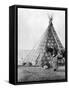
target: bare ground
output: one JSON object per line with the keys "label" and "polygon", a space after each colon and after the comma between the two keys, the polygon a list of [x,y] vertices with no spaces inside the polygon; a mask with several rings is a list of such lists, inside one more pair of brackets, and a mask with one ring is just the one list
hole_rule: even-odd
{"label": "bare ground", "polygon": [[59,67],[57,71],[53,71],[53,69],[44,69],[41,67],[29,67],[19,66],[18,69],[18,82],[23,82],[30,81],[34,81],[47,80],[58,80],[65,79],[65,67]]}

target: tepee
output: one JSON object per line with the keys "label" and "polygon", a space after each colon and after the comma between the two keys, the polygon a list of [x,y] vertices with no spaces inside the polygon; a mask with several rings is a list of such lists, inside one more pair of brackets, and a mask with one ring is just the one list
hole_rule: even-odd
{"label": "tepee", "polygon": [[41,39],[37,49],[36,50],[34,49],[31,50],[29,54],[28,54],[24,60],[24,61],[28,61],[32,62],[35,61],[34,65],[35,63],[36,67],[38,64],[38,66],[42,66],[42,64],[43,60],[45,65],[46,62],[44,62],[48,60],[45,58],[55,56],[55,54],[57,54],[61,52],[61,50],[64,50],[64,48],[60,40],[59,39],[59,38],[55,30],[52,22],[53,18],[54,17],[50,16],[49,21],[49,25],[45,32],[44,33],[42,39]]}

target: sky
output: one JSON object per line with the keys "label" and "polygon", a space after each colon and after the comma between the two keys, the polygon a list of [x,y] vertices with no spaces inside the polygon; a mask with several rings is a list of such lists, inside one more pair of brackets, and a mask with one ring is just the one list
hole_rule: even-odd
{"label": "sky", "polygon": [[49,24],[49,16],[52,15],[53,17],[53,22],[52,20],[53,24],[53,25],[58,36],[64,48],[65,46],[65,11],[54,10],[50,10],[36,9],[18,8],[18,50],[30,50],[37,44],[40,39],[40,38],[47,29],[47,28]]}

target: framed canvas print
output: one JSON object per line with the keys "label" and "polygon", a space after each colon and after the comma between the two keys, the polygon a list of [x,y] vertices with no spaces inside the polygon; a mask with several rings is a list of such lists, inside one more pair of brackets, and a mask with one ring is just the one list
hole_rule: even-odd
{"label": "framed canvas print", "polygon": [[9,7],[9,82],[12,84],[24,84],[41,83],[58,82],[68,81],[67,80],[67,8],[51,7],[34,6],[20,5],[14,5]]}

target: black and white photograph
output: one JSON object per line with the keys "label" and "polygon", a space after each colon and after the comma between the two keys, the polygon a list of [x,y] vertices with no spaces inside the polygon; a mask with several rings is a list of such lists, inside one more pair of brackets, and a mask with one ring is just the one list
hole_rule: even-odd
{"label": "black and white photograph", "polygon": [[45,89],[52,90],[69,90],[69,66],[69,60],[68,62],[69,56],[69,50],[68,46],[69,42],[69,32],[68,28],[69,24],[69,17],[68,19],[69,13],[69,0],[1,0],[0,5],[1,8],[0,13],[0,90],[11,90],[9,89],[17,90],[21,90],[19,89],[26,90],[47,90]]}
{"label": "black and white photograph", "polygon": [[55,10],[50,10],[36,9],[22,8],[18,8],[18,64],[18,68],[17,72],[18,76],[17,78],[18,82],[22,82],[35,81],[40,81],[45,80],[43,81],[60,80],[65,80],[65,11]]}

